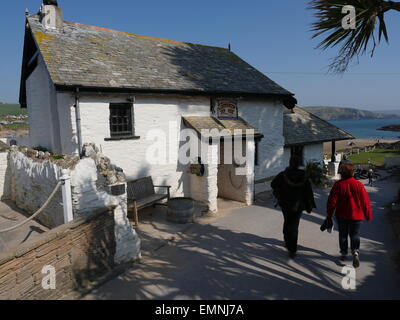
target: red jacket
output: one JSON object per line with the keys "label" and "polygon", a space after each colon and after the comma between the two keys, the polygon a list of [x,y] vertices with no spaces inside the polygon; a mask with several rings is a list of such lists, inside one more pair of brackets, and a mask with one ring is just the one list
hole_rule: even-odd
{"label": "red jacket", "polygon": [[327,209],[328,216],[332,217],[335,212],[337,218],[353,220],[372,220],[372,212],[369,197],[365,189],[364,185],[353,177],[347,179],[343,179],[335,183],[328,198]]}

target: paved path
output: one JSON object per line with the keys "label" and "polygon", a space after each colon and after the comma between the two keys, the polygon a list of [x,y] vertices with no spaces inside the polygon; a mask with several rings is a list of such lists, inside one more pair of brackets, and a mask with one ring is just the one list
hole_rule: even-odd
{"label": "paved path", "polygon": [[[24,242],[29,241],[33,239],[42,233],[48,230],[48,229],[34,220],[32,220],[26,224],[14,230],[4,233],[0,233],[0,253],[14,248]],[[25,220],[30,216],[24,212],[24,211],[18,208],[10,201],[0,201],[0,230],[5,229],[12,227]]]}
{"label": "paved path", "polygon": [[183,239],[160,249],[150,257],[145,257],[142,263],[135,266],[122,275],[110,281],[88,295],[84,299],[348,299],[400,299],[400,279],[394,268],[391,255],[398,250],[392,231],[385,218],[383,205],[393,201],[398,184],[382,182],[375,187],[368,188],[374,210],[374,222],[364,224],[362,228],[361,265],[357,272],[357,286],[355,291],[344,290],[341,285],[342,279],[342,267],[337,263],[338,249],[337,231],[330,234],[318,230],[324,218],[327,190],[316,193],[318,210],[310,215],[305,213],[300,226],[299,255],[294,261],[289,259],[283,246],[282,235],[282,215],[270,204],[242,208],[222,217],[216,219],[208,225],[195,225]]}

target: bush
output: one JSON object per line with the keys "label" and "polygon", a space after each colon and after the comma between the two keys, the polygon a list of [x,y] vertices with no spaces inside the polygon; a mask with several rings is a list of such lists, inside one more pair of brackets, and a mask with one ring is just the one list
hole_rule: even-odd
{"label": "bush", "polygon": [[328,178],[326,177],[328,170],[325,164],[321,164],[321,163],[314,161],[312,161],[307,163],[305,170],[307,176],[313,184],[317,186],[321,186],[325,185],[328,181]]}
{"label": "bush", "polygon": [[51,155],[50,157],[53,159],[57,160],[64,159],[65,156],[63,155]]}

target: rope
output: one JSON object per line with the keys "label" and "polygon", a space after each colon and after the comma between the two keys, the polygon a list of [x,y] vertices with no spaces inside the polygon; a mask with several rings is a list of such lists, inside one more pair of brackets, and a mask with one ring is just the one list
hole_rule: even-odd
{"label": "rope", "polygon": [[53,191],[47,200],[37,212],[24,221],[12,227],[6,229],[0,230],[0,233],[3,233],[11,231],[25,224],[33,219],[41,213],[50,202],[55,195],[58,190],[63,183],[63,181],[58,182],[58,183]]}

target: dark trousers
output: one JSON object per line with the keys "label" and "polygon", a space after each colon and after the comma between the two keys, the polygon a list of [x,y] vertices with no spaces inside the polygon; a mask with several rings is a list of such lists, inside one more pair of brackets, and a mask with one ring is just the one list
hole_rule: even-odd
{"label": "dark trousers", "polygon": [[352,253],[359,252],[360,244],[360,238],[359,233],[362,221],[358,220],[353,220],[339,219],[338,217],[339,234],[339,238],[340,252],[343,256],[348,254],[348,240],[349,236],[351,241],[350,245]]}
{"label": "dark trousers", "polygon": [[283,232],[285,244],[288,251],[295,253],[297,252],[298,234],[299,225],[302,213],[301,211],[299,212],[295,212],[288,210],[283,210],[285,209],[282,210],[284,218]]}

